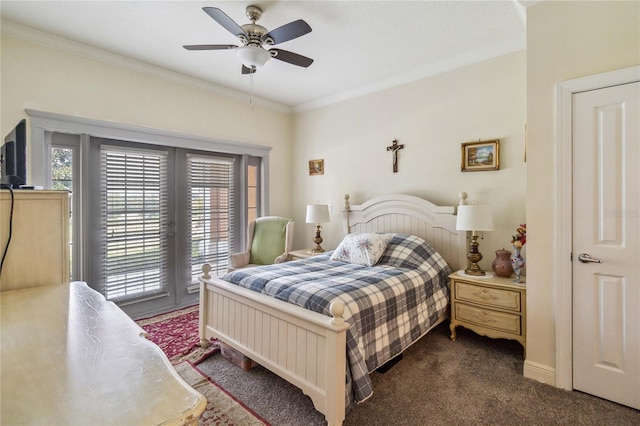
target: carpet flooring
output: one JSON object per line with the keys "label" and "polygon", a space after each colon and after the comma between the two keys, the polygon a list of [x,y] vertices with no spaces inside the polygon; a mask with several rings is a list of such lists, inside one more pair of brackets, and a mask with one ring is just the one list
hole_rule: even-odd
{"label": "carpet flooring", "polygon": [[[576,391],[566,391],[523,377],[523,347],[515,341],[485,338],[463,328],[458,328],[458,339],[453,343],[449,338],[448,322],[446,321],[407,350],[402,360],[384,373],[373,372],[374,395],[346,415],[345,426],[368,425],[627,425],[640,425],[640,411],[636,410]],[[260,366],[246,372],[216,353],[198,365],[198,369],[274,426],[325,425],[324,419],[314,408],[311,400],[296,388]]]}
{"label": "carpet flooring", "polygon": [[[458,328],[458,339],[453,343],[449,338],[448,322],[444,322],[407,350],[402,359],[384,373],[372,372],[374,395],[347,414],[344,426],[382,425],[640,425],[640,411],[579,392],[564,391],[523,377],[523,349],[519,343],[510,340],[485,338],[463,328]],[[198,344],[197,306],[137,321],[148,332],[148,338],[158,344],[168,356],[181,376],[209,399],[207,410],[200,420],[199,425],[242,425],[303,426],[325,425],[324,417],[315,410],[310,399],[298,389],[261,366],[245,371],[221,356],[216,344],[204,351]]]}

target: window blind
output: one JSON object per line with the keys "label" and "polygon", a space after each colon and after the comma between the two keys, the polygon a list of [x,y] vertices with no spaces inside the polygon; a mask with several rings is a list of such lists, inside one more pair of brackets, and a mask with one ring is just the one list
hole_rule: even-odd
{"label": "window blind", "polygon": [[188,213],[191,220],[189,240],[190,248],[191,284],[197,283],[203,263],[209,263],[212,268],[211,273],[218,276],[226,273],[234,230],[233,227],[232,214],[234,207],[234,159],[228,158],[201,156],[188,154],[187,159],[189,200],[188,207]]}
{"label": "window blind", "polygon": [[162,151],[138,150],[119,147],[101,146],[101,210],[103,227],[102,232],[102,265],[103,293],[107,299],[119,301],[133,298],[146,297],[167,291],[168,282],[168,252],[166,234],[168,212],[167,197],[167,153]]}

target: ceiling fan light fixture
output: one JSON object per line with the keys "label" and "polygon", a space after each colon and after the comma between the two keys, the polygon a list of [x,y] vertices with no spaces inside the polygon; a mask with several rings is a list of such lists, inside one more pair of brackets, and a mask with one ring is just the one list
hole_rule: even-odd
{"label": "ceiling fan light fixture", "polygon": [[207,50],[220,50],[235,49],[238,57],[243,65],[241,70],[242,74],[252,74],[259,68],[265,65],[272,56],[279,61],[306,68],[313,63],[313,59],[295,53],[280,49],[265,49],[264,45],[270,46],[286,42],[302,36],[312,31],[311,27],[302,19],[295,20],[270,31],[255,22],[262,16],[262,11],[259,6],[251,5],[245,9],[251,23],[240,26],[219,8],[213,7],[203,7],[204,11],[221,26],[240,40],[243,46],[239,46],[227,44],[215,44],[183,45],[185,49],[192,51]]}
{"label": "ceiling fan light fixture", "polygon": [[244,66],[253,69],[260,68],[271,58],[271,54],[263,48],[255,46],[248,45],[246,46],[242,46],[236,49],[236,54],[240,59]]}

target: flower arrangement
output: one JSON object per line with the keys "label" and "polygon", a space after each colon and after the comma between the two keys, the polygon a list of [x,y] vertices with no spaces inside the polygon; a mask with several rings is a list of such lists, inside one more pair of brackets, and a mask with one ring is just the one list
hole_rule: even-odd
{"label": "flower arrangement", "polygon": [[514,248],[517,249],[521,249],[526,243],[526,224],[521,224],[517,227],[516,231],[516,235],[513,235],[512,238],[511,242]]}

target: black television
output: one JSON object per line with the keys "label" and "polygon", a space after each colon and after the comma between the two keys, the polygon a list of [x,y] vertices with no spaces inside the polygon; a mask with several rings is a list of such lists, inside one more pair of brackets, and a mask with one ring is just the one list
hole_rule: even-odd
{"label": "black television", "polygon": [[0,153],[0,183],[2,187],[10,187],[17,189],[26,184],[26,120],[22,119],[18,124],[5,138]]}

